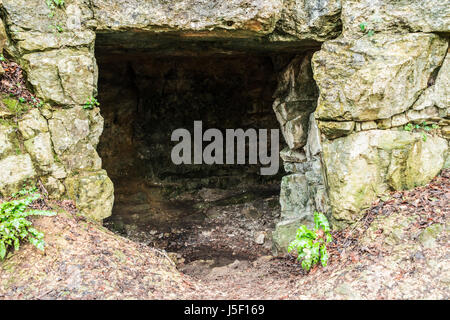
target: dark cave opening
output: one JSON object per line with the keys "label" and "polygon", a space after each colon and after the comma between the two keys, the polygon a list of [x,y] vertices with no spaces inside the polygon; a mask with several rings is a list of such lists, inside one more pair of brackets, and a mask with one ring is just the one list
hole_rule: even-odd
{"label": "dark cave opening", "polygon": [[[151,230],[173,235],[173,227],[191,228],[208,220],[208,210],[215,206],[244,205],[256,200],[269,211],[273,210],[269,220],[274,220],[272,214],[278,214],[278,198],[280,181],[284,171],[281,165],[278,174],[271,176],[260,175],[260,164],[212,164],[190,164],[174,165],[171,160],[171,150],[176,143],[171,141],[171,133],[178,128],[185,128],[192,133],[194,121],[201,120],[204,129],[215,128],[223,132],[227,129],[278,129],[279,125],[272,109],[273,95],[277,85],[277,75],[274,69],[273,59],[268,55],[257,53],[218,54],[204,55],[163,55],[134,52],[125,54],[119,53],[111,54],[99,49],[96,56],[99,68],[99,100],[101,104],[101,113],[105,120],[104,130],[98,149],[104,166],[115,185],[115,202],[112,216],[104,222],[129,235],[134,232],[148,235]],[[151,242],[161,248],[165,245]]]}

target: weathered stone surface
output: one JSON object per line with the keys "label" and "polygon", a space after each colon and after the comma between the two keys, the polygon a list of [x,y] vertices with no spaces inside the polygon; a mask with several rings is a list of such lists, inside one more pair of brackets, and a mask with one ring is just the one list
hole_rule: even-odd
{"label": "weathered stone surface", "polygon": [[25,141],[24,144],[25,148],[30,155],[32,159],[36,162],[40,170],[45,172],[49,172],[54,162],[54,159],[50,135],[47,131],[43,133],[41,133],[30,139]]}
{"label": "weathered stone surface", "polygon": [[306,176],[302,174],[293,174],[282,177],[280,196],[281,212],[281,219],[290,219],[294,218],[301,219],[307,218],[308,214],[311,210],[307,207],[309,206],[308,201],[309,201],[308,182]]}
{"label": "weathered stone surface", "polygon": [[97,77],[97,67],[92,53],[87,49],[65,49],[42,52],[31,53],[23,56],[25,63],[24,67],[27,72],[29,81],[35,89],[37,95],[44,100],[64,105],[82,105],[95,94]]}
{"label": "weathered stone surface", "polygon": [[285,220],[278,223],[275,230],[272,234],[272,240],[273,250],[274,254],[279,254],[287,251],[287,248],[290,242],[295,239],[296,232],[299,227],[304,224],[312,225],[313,221],[305,217],[305,219],[298,218],[298,219]]}
{"label": "weathered stone surface", "polygon": [[318,126],[321,132],[329,139],[333,139],[350,134],[354,129],[356,124],[352,121],[343,121],[339,122],[333,121],[319,121]]}
{"label": "weathered stone surface", "polygon": [[280,152],[280,156],[284,162],[291,162],[300,163],[306,161],[306,154],[303,152],[296,150],[290,150],[289,148],[285,148]]}
{"label": "weathered stone surface", "polygon": [[441,128],[441,132],[444,137],[449,140],[450,140],[450,126],[445,126]]}
{"label": "weathered stone surface", "polygon": [[9,126],[1,125],[0,123],[0,159],[4,158],[9,152],[13,150],[13,142],[11,138],[12,132],[13,134],[13,129]]}
{"label": "weathered stone surface", "polygon": [[[5,26],[3,20],[0,19],[0,54],[3,53],[3,50],[7,42],[7,34],[5,28]],[[1,1],[0,4],[1,6]]]}
{"label": "weathered stone surface", "polygon": [[371,130],[352,134],[348,136],[323,143],[323,159],[326,167],[330,201],[334,222],[337,227],[356,221],[362,213],[361,211],[380,195],[391,189],[397,189],[410,188],[428,183],[443,167],[448,148],[447,140],[427,135],[426,142],[420,133],[414,133],[392,130]]}
{"label": "weathered stone surface", "polygon": [[[172,2],[163,0],[151,1],[141,1],[133,0],[129,1],[111,0],[94,0],[92,2],[98,30],[120,30],[135,29],[156,31],[230,31],[227,35],[242,34],[264,35],[274,31],[275,23],[279,20],[283,6],[283,0],[262,1],[258,0],[235,0],[212,3],[208,1],[194,0]],[[213,36],[214,32],[208,33]]]}
{"label": "weathered stone surface", "polygon": [[367,23],[367,29],[376,32],[402,33],[407,32],[450,32],[450,9],[448,5],[445,1],[437,0],[429,0],[425,1],[421,0],[380,0],[376,1],[370,0],[346,0],[342,2],[342,18],[344,26],[344,33],[349,34],[361,34],[360,23]]}
{"label": "weathered stone surface", "polygon": [[64,195],[65,191],[65,187],[63,183],[54,177],[52,176],[46,176],[41,179],[44,186],[49,195],[50,198],[57,199]]}
{"label": "weathered stone surface", "polygon": [[431,106],[432,107],[428,107],[421,110],[408,110],[406,114],[407,122],[411,122],[422,123],[423,121],[430,120],[439,120],[440,118],[439,110],[437,107]]}
{"label": "weathered stone surface", "polygon": [[32,109],[24,115],[22,119],[19,120],[18,125],[19,130],[25,140],[30,139],[40,132],[48,132],[48,126],[47,121],[40,113],[38,109]]}
{"label": "weathered stone surface", "polygon": [[[82,25],[94,17],[84,1],[78,1],[71,3],[66,3],[65,8],[56,8],[52,17],[49,16],[50,10],[45,1],[37,0],[4,0],[3,5],[7,13],[6,20],[10,30],[12,39],[16,42],[18,48],[21,53],[41,51],[66,47],[74,47],[89,46],[93,44],[95,37],[95,33],[91,30],[87,30],[83,29]],[[58,31],[56,25],[61,28]]]}
{"label": "weathered stone surface", "polygon": [[338,36],[341,30],[340,16],[341,10],[341,0],[335,0],[315,1],[307,0],[285,0],[282,15],[277,27],[280,31],[299,39],[313,39],[318,41],[322,41],[334,38]]}
{"label": "weathered stone surface", "polygon": [[446,53],[448,44],[446,40],[434,34],[380,34],[371,37],[366,36],[353,40],[341,38],[327,42],[323,45],[322,50],[316,53],[312,60],[314,75],[320,90],[319,102],[316,112],[316,118],[323,120],[347,120],[366,121],[384,119],[403,112],[413,105],[422,92],[427,88],[428,81],[433,71],[440,66]]}
{"label": "weathered stone surface", "polygon": [[84,46],[87,47],[93,44],[95,39],[95,32],[88,30],[83,31],[71,32],[61,32],[63,33],[56,32],[50,33],[28,32],[20,32],[13,34],[15,35],[13,39],[18,42],[18,46],[21,52],[25,53],[39,51],[44,51],[50,49],[56,49],[64,47],[80,47]]}
{"label": "weathered stone surface", "polygon": [[276,98],[273,105],[273,108],[280,124],[283,135],[290,149],[298,149],[306,144],[308,128],[309,116],[316,106],[317,96],[317,88],[313,80],[313,76],[311,66],[311,60],[312,52],[304,56],[298,56],[280,73],[278,87],[274,95]]}
{"label": "weathered stone surface", "polygon": [[89,143],[80,142],[72,147],[59,157],[60,159],[68,171],[93,170],[100,170],[102,165],[102,161],[97,152],[95,148]]}
{"label": "weathered stone surface", "polygon": [[307,143],[304,148],[306,155],[308,159],[312,159],[315,156],[319,155],[322,150],[320,133],[317,122],[315,118],[315,113],[311,113],[309,119],[309,130],[307,139]]}
{"label": "weathered stone surface", "polygon": [[78,175],[69,177],[65,181],[67,192],[69,196],[76,201],[77,206],[85,215],[97,220],[101,220],[111,215],[114,199],[113,184],[107,175],[105,170],[101,170],[94,172],[85,172]]}
{"label": "weathered stone surface", "polygon": [[410,151],[407,159],[406,160],[406,166],[404,174],[404,186],[409,189],[418,186],[427,184],[430,181],[438,174],[444,165],[446,155],[448,151],[448,146],[445,140],[441,138],[432,136],[427,138],[426,141],[422,139],[415,143]]}
{"label": "weathered stone surface", "polygon": [[395,127],[402,126],[408,123],[409,121],[405,114],[399,114],[392,117],[391,122],[392,127]]}
{"label": "weathered stone surface", "polygon": [[81,107],[75,107],[70,109],[63,109],[54,111],[52,117],[48,122],[52,140],[55,152],[63,163],[67,170],[71,171],[90,170],[97,170],[101,169],[101,160],[95,148],[98,143],[99,137],[101,133],[103,125],[103,119],[97,110],[86,111]]}
{"label": "weathered stone surface", "polygon": [[30,156],[26,154],[27,155],[13,155],[6,158],[0,161],[0,196],[10,196],[12,193],[16,192],[22,188],[24,183],[25,183],[30,179],[34,179],[36,176],[36,172],[33,166]]}
{"label": "weathered stone surface", "polygon": [[56,110],[53,114],[53,118],[48,121],[54,147],[57,154],[60,155],[65,151],[76,144],[80,141],[88,137],[90,133],[89,124],[88,113],[81,108],[83,107],[74,107],[76,108]]}
{"label": "weathered stone surface", "polygon": [[[287,248],[288,243],[295,238],[296,230],[301,224],[312,225],[314,211],[322,212],[326,214],[330,214],[330,209],[327,190],[325,184],[323,172],[321,155],[322,149],[319,130],[316,122],[314,112],[309,117],[309,129],[307,142],[303,149],[306,156],[301,162],[285,162],[284,165],[287,172],[292,172],[293,174],[283,177],[282,181],[280,194],[281,214],[280,220],[277,224],[273,236],[273,250],[276,252],[285,252]],[[286,157],[285,155],[283,161],[297,160],[295,157]],[[286,154],[304,154],[297,151],[291,151]]]}
{"label": "weathered stone surface", "polygon": [[[63,8],[56,8],[54,17],[49,17],[50,10],[44,0],[3,0],[0,28],[0,50],[4,46],[21,63],[36,94],[44,101],[70,109],[42,110],[33,109],[18,120],[18,128],[25,141],[18,146],[17,134],[0,124],[0,192],[14,190],[28,178],[40,177],[48,190],[57,197],[63,195],[66,189],[61,181],[66,178],[67,192],[88,215],[100,220],[110,214],[113,199],[111,182],[101,168],[102,162],[95,149],[105,124],[98,108],[88,112],[80,106],[96,94],[97,68],[93,52],[95,33],[128,35],[132,34],[155,35],[156,40],[163,32],[183,41],[232,39],[230,49],[239,41],[241,51],[249,42],[266,50],[269,42],[285,43],[276,48],[301,40],[318,47],[318,42],[334,38],[340,33],[341,3],[344,35],[337,40],[326,42],[313,59],[314,72],[320,91],[317,111],[313,114],[319,93],[313,79],[310,52],[297,55],[281,72],[273,106],[290,150],[282,153],[286,168],[295,173],[283,178],[281,194],[282,219],[275,232],[275,246],[282,247],[293,238],[297,225],[311,221],[313,210],[329,213],[327,190],[322,172],[326,172],[329,180],[333,219],[344,224],[353,222],[365,206],[378,195],[390,189],[408,188],[428,182],[442,167],[449,165],[448,144],[444,139],[428,135],[425,142],[419,133],[374,130],[402,126],[409,122],[431,120],[440,124],[442,135],[448,138],[449,96],[449,58],[444,58],[448,50],[449,9],[445,2],[437,0],[424,1],[362,0],[237,0],[217,2],[198,0],[166,1],[79,0],[67,1]],[[322,168],[322,150],[321,133],[333,141],[324,141],[324,168]],[[0,116],[13,119],[14,114],[0,107]],[[360,23],[366,23],[366,33],[361,32]],[[12,155],[23,151],[24,146],[29,155]],[[353,130],[370,130],[352,135]]]}
{"label": "weathered stone surface", "polygon": [[[435,110],[429,108],[434,107],[439,108],[439,117],[450,117],[450,57],[447,53],[447,55],[432,86],[428,87],[419,98],[413,106],[414,111],[421,111],[427,109],[432,112]],[[432,114],[435,116],[435,113]]]}

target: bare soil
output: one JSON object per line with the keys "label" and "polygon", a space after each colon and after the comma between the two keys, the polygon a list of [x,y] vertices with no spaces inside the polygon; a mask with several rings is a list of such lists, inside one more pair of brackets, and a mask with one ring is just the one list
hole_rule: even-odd
{"label": "bare soil", "polygon": [[[166,252],[125,238],[81,217],[73,207],[66,203],[59,203],[59,214],[54,217],[45,217],[34,220],[37,228],[45,232],[47,247],[44,255],[28,244],[0,264],[0,299],[449,299],[450,269],[448,222],[450,207],[450,170],[445,170],[427,186],[408,191],[400,191],[374,203],[361,220],[350,228],[333,234],[334,240],[330,248],[330,263],[326,268],[317,267],[305,274],[293,256],[273,257],[269,255],[263,245],[256,244],[254,255],[227,255],[227,261],[220,261],[208,256],[188,261],[175,252],[170,260]],[[172,261],[178,263],[178,269]]]}

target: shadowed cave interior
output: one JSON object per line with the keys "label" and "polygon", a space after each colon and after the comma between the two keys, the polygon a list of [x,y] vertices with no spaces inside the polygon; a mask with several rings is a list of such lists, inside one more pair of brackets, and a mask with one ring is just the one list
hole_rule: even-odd
{"label": "shadowed cave interior", "polygon": [[[173,252],[181,252],[190,260],[213,257],[213,250],[205,242],[220,241],[211,235],[208,240],[202,239],[199,229],[217,230],[228,235],[240,228],[238,233],[244,235],[240,241],[254,242],[257,231],[262,229],[267,240],[264,246],[255,246],[260,251],[270,252],[270,232],[279,216],[279,194],[281,177],[285,174],[281,159],[278,174],[271,176],[260,176],[260,165],[193,165],[174,165],[171,160],[171,150],[178,142],[171,142],[171,133],[178,128],[188,129],[193,137],[193,125],[195,120],[202,120],[203,130],[215,127],[224,133],[225,129],[280,129],[272,107],[274,93],[277,87],[277,74],[293,57],[292,53],[277,54],[273,52],[216,50],[210,52],[203,49],[172,52],[162,51],[151,51],[132,48],[112,51],[98,44],[96,48],[96,57],[99,68],[98,98],[105,123],[98,150],[107,171],[115,186],[115,201],[112,216],[104,221],[106,226],[137,240]],[[255,249],[247,243],[229,245],[218,254],[223,258],[229,254],[231,262],[239,253],[247,259],[256,254]],[[280,150],[285,146],[280,131]],[[241,247],[238,254],[232,247]],[[204,141],[203,148],[209,143]]]}

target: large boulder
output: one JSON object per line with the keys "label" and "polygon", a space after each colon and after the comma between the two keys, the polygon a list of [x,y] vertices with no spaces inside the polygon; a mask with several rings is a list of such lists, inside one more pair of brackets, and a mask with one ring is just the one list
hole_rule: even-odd
{"label": "large boulder", "polygon": [[426,139],[421,133],[392,130],[371,130],[351,134],[331,141],[327,140],[323,141],[323,157],[326,168],[330,202],[332,209],[332,217],[334,225],[338,227],[353,223],[363,215],[363,209],[369,206],[377,197],[386,193],[390,190],[407,189],[428,183],[443,167],[448,151],[448,144],[446,140],[436,136],[426,135]]}
{"label": "large boulder", "polygon": [[316,53],[312,60],[315,78],[319,87],[320,93],[316,115],[317,119],[324,120],[343,121],[347,120],[366,121],[390,118],[394,115],[404,112],[413,105],[423,91],[427,88],[429,80],[433,73],[442,63],[447,51],[448,43],[445,39],[433,34],[416,33],[406,34],[388,34],[380,33],[372,36],[366,35],[354,40],[341,38],[324,43],[322,50]]}
{"label": "large boulder", "polygon": [[75,200],[78,209],[85,215],[95,220],[100,221],[111,215],[114,201],[114,192],[113,183],[107,175],[105,170],[99,170],[101,171],[89,172],[85,172],[68,177],[65,182],[67,193],[71,199]]}

